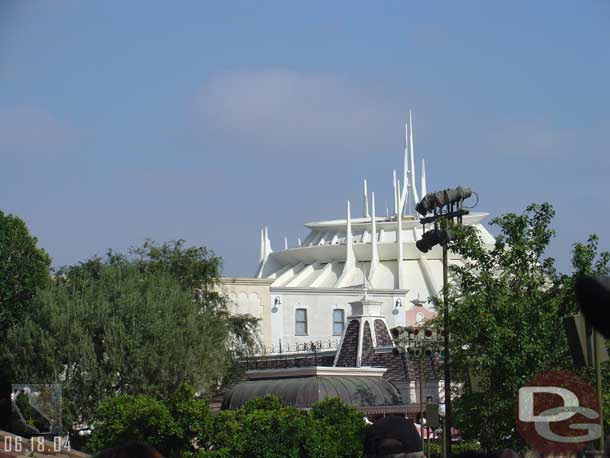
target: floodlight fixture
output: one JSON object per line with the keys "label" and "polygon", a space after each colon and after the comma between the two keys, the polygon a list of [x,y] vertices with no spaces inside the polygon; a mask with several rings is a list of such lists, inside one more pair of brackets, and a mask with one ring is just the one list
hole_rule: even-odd
{"label": "floodlight fixture", "polygon": [[427,194],[416,206],[416,211],[423,216],[424,216],[433,211],[449,205],[461,202],[471,196],[472,192],[471,188],[461,187],[450,188],[440,191]]}
{"label": "floodlight fixture", "polygon": [[450,235],[447,231],[435,228],[431,230],[424,233],[421,239],[416,242],[416,247],[421,251],[425,253],[437,245],[443,245],[451,239]]}
{"label": "floodlight fixture", "polygon": [[390,329],[390,333],[391,333],[393,339],[399,339],[402,335],[408,331],[406,327],[402,326],[397,326]]}

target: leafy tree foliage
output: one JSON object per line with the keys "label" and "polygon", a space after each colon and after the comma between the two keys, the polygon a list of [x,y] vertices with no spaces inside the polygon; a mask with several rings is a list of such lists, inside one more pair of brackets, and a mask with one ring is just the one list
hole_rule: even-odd
{"label": "leafy tree foliage", "polygon": [[[35,309],[36,294],[38,289],[45,287],[49,279],[50,258],[43,249],[37,247],[37,239],[30,235],[24,221],[17,217],[0,211],[0,332],[3,336],[7,329],[20,323],[29,312]],[[11,382],[14,378],[12,368],[8,362],[2,361],[1,354],[9,349],[1,338],[0,343],[0,429],[6,429],[10,422],[10,402]]]}
{"label": "leafy tree foliage", "polygon": [[195,396],[191,387],[182,384],[175,397],[166,402],[157,401],[150,397],[141,395],[122,395],[108,398],[100,403],[93,425],[95,429],[86,447],[91,453],[130,440],[145,440],[168,457],[231,458],[306,458],[337,458],[362,456],[365,426],[361,413],[337,399],[328,399],[315,404],[309,412],[290,407],[283,407],[278,398],[270,396],[252,400],[237,410],[222,411],[212,416],[206,403]]}
{"label": "leafy tree foliage", "polygon": [[168,407],[162,402],[144,395],[120,395],[115,397],[109,397],[100,403],[96,415],[97,419],[92,425],[95,429],[87,444],[87,449],[93,452],[119,445],[130,440],[144,441],[157,449],[165,456],[171,456],[177,443],[180,432],[175,420],[172,416]]}
{"label": "leafy tree foliage", "polygon": [[362,456],[365,427],[361,413],[337,399],[327,399],[314,404],[309,412],[298,410],[292,407],[282,407],[278,399],[269,396],[248,402],[238,410],[220,412],[214,419],[210,450],[200,450],[200,457],[253,457],[276,458],[290,457],[333,458]]}
{"label": "leafy tree foliage", "polygon": [[318,402],[312,406],[308,431],[306,438],[306,449],[309,457],[345,457],[362,456],[365,430],[363,423],[362,415],[355,409],[335,397]]}
{"label": "leafy tree foliage", "polygon": [[195,396],[194,388],[187,384],[182,384],[174,395],[168,401],[163,402],[144,395],[121,395],[107,398],[99,403],[92,426],[94,430],[86,445],[87,449],[93,453],[102,449],[112,447],[131,440],[141,440],[153,446],[167,457],[193,455],[198,448],[207,446],[206,435],[211,423],[211,415],[207,402]]}
{"label": "leafy tree foliage", "polygon": [[0,332],[10,325],[18,322],[30,308],[35,297],[37,289],[45,286],[49,278],[50,258],[43,249],[37,247],[37,239],[30,235],[24,221],[17,217],[0,211]]}
{"label": "leafy tree foliage", "polygon": [[[493,220],[491,224],[498,227],[500,233],[492,250],[484,247],[473,227],[456,227],[451,249],[465,257],[465,264],[451,267],[452,289],[450,293],[450,322],[452,354],[452,369],[467,387],[454,403],[454,422],[463,432],[465,439],[478,439],[485,450],[509,447],[516,449],[523,448],[523,443],[514,428],[514,404],[519,388],[541,371],[556,369],[573,369],[561,318],[575,311],[573,295],[573,276],[560,275],[556,272],[553,259],[544,257],[545,250],[555,233],[550,226],[554,213],[553,207],[546,203],[541,205],[531,204],[522,215],[509,213]],[[602,254],[596,262],[597,239],[593,236],[586,245],[576,244],[573,252],[575,270],[582,272],[607,269],[609,254]],[[472,373],[482,377],[482,392],[474,392],[468,388]]]}
{"label": "leafy tree foliage", "polygon": [[202,248],[185,249],[181,241],[157,246],[151,242],[135,250],[136,258],[109,252],[104,259],[96,258],[58,271],[51,285],[41,292],[38,307],[21,326],[12,328],[7,334],[9,352],[6,357],[15,369],[17,379],[41,383],[61,382],[63,387],[64,421],[68,428],[77,423],[88,423],[93,417],[98,400],[114,395],[145,395],[164,400],[170,399],[184,381],[204,394],[213,391],[232,365],[236,348],[241,344],[245,348],[253,342],[256,320],[250,316],[231,316],[225,300],[216,288],[220,260]]}

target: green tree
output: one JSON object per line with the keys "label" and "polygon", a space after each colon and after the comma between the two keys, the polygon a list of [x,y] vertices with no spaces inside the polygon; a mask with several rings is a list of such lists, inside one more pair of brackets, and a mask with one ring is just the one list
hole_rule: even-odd
{"label": "green tree", "polygon": [[[21,326],[11,329],[6,336],[10,351],[5,356],[16,370],[17,379],[41,383],[62,382],[64,403],[64,422],[67,428],[91,421],[99,399],[119,394],[146,395],[162,400],[168,400],[185,381],[204,394],[212,393],[233,365],[236,345],[253,342],[256,320],[250,316],[231,316],[225,300],[216,290],[219,260],[203,250],[184,250],[180,242],[161,245],[160,251],[167,249],[173,254],[170,260],[141,256],[135,258],[109,252],[104,259],[94,258],[78,265],[59,270],[52,284],[39,294],[39,306]],[[234,320],[244,324],[236,336]],[[189,269],[173,269],[180,265],[190,265]],[[155,246],[149,243],[143,249],[152,250]]]}
{"label": "green tree", "polygon": [[[544,257],[544,253],[554,233],[550,226],[555,211],[546,203],[541,205],[531,204],[521,216],[511,213],[494,219],[491,224],[498,227],[500,233],[492,250],[485,248],[473,227],[464,226],[455,229],[456,237],[450,249],[464,256],[464,263],[451,268],[452,282],[450,320],[452,355],[451,365],[457,377],[466,384],[466,390],[454,403],[454,422],[466,439],[478,439],[485,450],[507,447],[519,449],[524,445],[514,429],[514,403],[519,389],[540,371],[570,368],[572,364],[561,320],[570,311],[571,305],[564,302],[567,292],[564,284],[556,273],[553,259]],[[468,390],[469,374],[483,375],[482,392]]]}
{"label": "green tree", "polygon": [[315,458],[335,457],[347,458],[357,456],[362,456],[363,452],[365,429],[362,414],[352,407],[346,404],[337,398],[328,398],[313,404],[310,414],[309,428],[306,437],[305,447],[308,457]]}
{"label": "green tree", "polygon": [[86,449],[92,453],[132,440],[142,440],[154,446],[166,457],[181,457],[194,455],[199,448],[207,448],[211,426],[212,416],[206,401],[196,396],[193,388],[187,384],[182,384],[166,403],[144,395],[123,395],[108,397],[99,403],[92,424],[93,432],[86,444]]}
{"label": "green tree", "polygon": [[108,397],[99,404],[96,415],[96,420],[91,425],[94,429],[86,447],[90,452],[94,453],[103,449],[119,445],[130,440],[136,440],[143,441],[153,446],[165,456],[177,456],[177,446],[181,432],[168,407],[162,402],[143,395],[119,395],[121,396]]}
{"label": "green tree", "polygon": [[37,247],[37,239],[30,235],[24,221],[17,217],[0,211],[0,332],[4,331],[7,327],[20,321],[31,307],[38,288],[44,287],[49,279],[50,258],[43,249]]}
{"label": "green tree", "polygon": [[282,407],[279,400],[271,395],[262,399],[256,399],[245,404],[238,410],[221,412],[215,418],[212,439],[214,454],[222,453],[234,457],[289,458],[298,458],[303,456],[304,437],[307,424],[307,413],[292,407]]}
{"label": "green tree", "polygon": [[[541,205],[532,204],[520,215],[510,213],[494,219],[491,224],[498,227],[499,235],[492,250],[485,247],[473,227],[466,226],[454,228],[454,240],[450,248],[464,257],[464,264],[451,267],[450,316],[452,371],[464,385],[454,404],[454,424],[463,431],[463,438],[479,440],[483,449],[489,450],[507,447],[522,449],[524,445],[514,427],[514,405],[519,388],[543,370],[564,369],[576,371],[593,381],[591,369],[579,370],[573,366],[569,352],[562,319],[578,310],[574,298],[574,282],[579,274],[608,274],[610,266],[610,252],[598,252],[598,237],[591,235],[587,243],[574,243],[572,254],[573,273],[560,275],[556,272],[553,259],[543,256],[555,232],[550,227],[555,210],[547,203]],[[603,408],[610,414],[610,373],[606,364],[606,402]],[[475,374],[480,380],[481,391],[473,392],[471,383]]]}
{"label": "green tree", "polygon": [[[44,287],[49,280],[50,258],[43,249],[37,247],[37,239],[30,235],[25,223],[19,217],[4,213],[0,210],[0,334],[4,336],[7,329],[18,324],[26,317],[28,313],[36,308],[35,302],[37,290]],[[3,338],[0,342],[0,429],[9,428],[11,382],[15,378],[10,364],[2,360],[2,353],[10,350]]]}
{"label": "green tree", "polygon": [[357,410],[337,399],[330,399],[314,404],[309,412],[296,409],[292,407],[282,407],[280,402],[276,397],[268,396],[264,398],[252,400],[237,410],[221,412],[214,417],[209,449],[200,451],[200,457],[281,458],[285,457],[300,458],[336,458],[362,456],[365,426],[362,416]]}

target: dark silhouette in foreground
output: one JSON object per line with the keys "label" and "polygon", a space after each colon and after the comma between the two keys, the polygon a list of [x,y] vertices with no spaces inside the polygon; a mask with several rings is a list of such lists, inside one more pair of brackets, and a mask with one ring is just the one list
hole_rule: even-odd
{"label": "dark silhouette in foreground", "polygon": [[425,456],[422,450],[421,439],[412,419],[396,416],[388,416],[375,421],[367,434],[364,449],[364,454],[365,458],[389,457],[396,458],[424,458]]}
{"label": "dark silhouette in foreground", "polygon": [[595,278],[590,276],[581,276],[576,281],[575,287],[576,299],[581,308],[582,312],[596,330],[600,332],[605,338],[610,338],[610,319],[608,315],[610,311],[610,276],[600,276]]}
{"label": "dark silhouette in foreground", "polygon": [[143,442],[137,441],[131,441],[119,446],[106,449],[100,451],[94,455],[94,458],[163,458],[163,456],[153,447]]}

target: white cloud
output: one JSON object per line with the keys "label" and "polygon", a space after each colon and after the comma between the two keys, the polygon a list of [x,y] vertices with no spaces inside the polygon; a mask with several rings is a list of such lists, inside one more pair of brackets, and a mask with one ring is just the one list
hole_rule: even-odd
{"label": "white cloud", "polygon": [[192,129],[200,139],[209,144],[237,147],[251,154],[265,154],[276,156],[305,153],[310,157],[317,157],[371,154],[392,147],[401,141],[402,124],[409,109],[404,96],[386,93],[374,84],[359,84],[347,79],[331,75],[299,72],[279,69],[269,69],[231,73],[217,76],[205,82],[195,96],[191,115]]}
{"label": "white cloud", "polygon": [[75,131],[46,111],[31,107],[17,107],[5,109],[0,108],[0,156],[16,156],[25,155],[54,156],[59,151],[73,142],[75,138]]}

